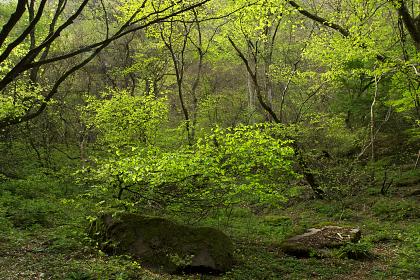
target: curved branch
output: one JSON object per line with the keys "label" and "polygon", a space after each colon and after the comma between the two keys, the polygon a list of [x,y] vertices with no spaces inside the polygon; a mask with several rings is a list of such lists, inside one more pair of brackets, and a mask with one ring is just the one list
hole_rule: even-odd
{"label": "curved branch", "polygon": [[420,51],[420,25],[417,25],[416,20],[411,16],[409,11],[406,5],[406,1],[402,0],[394,1],[394,5],[405,26],[414,42],[417,51]]}
{"label": "curved branch", "polygon": [[21,35],[8,45],[4,51],[0,56],[0,63],[4,62],[8,57],[13,50],[15,48],[26,38],[35,27],[38,22],[40,19],[43,13],[47,0],[42,0],[38,9],[37,13],[29,25],[21,34]]}
{"label": "curved branch", "polygon": [[343,27],[338,24],[334,23],[323,18],[304,9],[298,4],[294,1],[288,1],[289,4],[293,7],[300,13],[306,17],[315,21],[325,26],[333,29],[341,33],[344,37],[349,37],[350,33],[347,29]]}
{"label": "curved branch", "polygon": [[[10,70],[0,82],[0,90],[2,90],[11,82],[21,73],[30,68],[25,67],[31,63],[40,52],[46,47],[50,46],[60,35],[63,30],[72,24],[77,17],[81,14],[84,9],[85,5],[91,0],[84,0],[80,5],[77,11],[67,19],[67,21],[62,24],[54,33],[46,38],[46,40],[37,47],[31,50],[14,66],[12,70]],[[43,0],[42,4],[43,3],[47,0]]]}
{"label": "curved branch", "polygon": [[236,45],[233,40],[229,37],[228,38],[229,41],[236,51],[238,55],[244,63],[248,72],[250,75],[252,79],[255,86],[256,90],[257,97],[259,102],[263,108],[272,118],[276,123],[281,123],[280,119],[277,116],[270,106],[265,102],[262,96],[256,73],[252,70],[250,65],[248,61],[242,52]]}
{"label": "curved branch", "polygon": [[[133,21],[135,17],[141,10],[137,10],[132,16],[114,35],[107,39],[87,46],[69,53],[59,56],[34,62],[32,61],[44,47],[48,46],[59,36],[63,26],[68,22],[69,26],[75,18],[69,20],[58,29],[51,37],[55,37],[52,41],[47,44],[45,42],[30,52],[9,72],[6,75],[0,82],[0,90],[3,89],[19,75],[25,71],[30,69],[36,67],[67,59],[84,53],[90,52],[104,45],[109,45],[109,43],[136,31],[144,29],[152,25],[178,15],[195,8],[201,6],[210,1],[211,0],[204,0],[192,5],[188,6],[168,15],[160,17],[129,29],[132,25],[140,20]],[[151,13],[150,13],[150,14],[142,18],[143,20],[161,13],[167,9]],[[85,0],[81,5],[86,5],[89,0]],[[80,13],[78,11],[73,15],[77,17],[76,13]]]}
{"label": "curved branch", "polygon": [[25,11],[26,9],[26,0],[19,0],[16,7],[15,11],[10,17],[7,23],[3,25],[2,29],[0,32],[0,49],[10,32],[20,19]]}

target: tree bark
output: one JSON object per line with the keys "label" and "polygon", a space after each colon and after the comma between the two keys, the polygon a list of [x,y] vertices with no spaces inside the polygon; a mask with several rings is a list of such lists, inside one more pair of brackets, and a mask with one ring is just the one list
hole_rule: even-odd
{"label": "tree bark", "polygon": [[420,52],[420,14],[415,18],[411,15],[407,7],[406,2],[405,0],[398,0],[393,2],[396,4],[394,4],[397,10],[399,15],[412,39],[417,52]]}
{"label": "tree bark", "polygon": [[26,0],[18,0],[18,2],[15,11],[10,17],[8,21],[3,26],[1,31],[0,32],[0,49],[11,31],[20,19],[24,13],[26,9]]}

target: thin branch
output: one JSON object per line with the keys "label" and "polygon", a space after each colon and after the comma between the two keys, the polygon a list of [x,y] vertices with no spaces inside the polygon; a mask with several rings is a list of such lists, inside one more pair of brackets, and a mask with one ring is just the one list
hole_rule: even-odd
{"label": "thin branch", "polygon": [[280,114],[280,120],[283,121],[283,109],[286,95],[289,88],[291,82],[297,72],[297,67],[301,60],[301,56],[293,65],[293,69],[285,85],[281,94]]}
{"label": "thin branch", "polygon": [[314,91],[312,91],[302,103],[297,114],[295,121],[297,123],[299,121],[301,114],[302,116],[302,111],[305,104],[321,90],[323,86],[323,84],[319,85]]}
{"label": "thin branch", "polygon": [[[52,35],[54,32],[57,23],[60,16],[64,10],[65,7],[67,3],[67,0],[59,0],[56,10],[49,26],[49,32],[47,37]],[[31,81],[36,82],[40,66],[38,66],[31,69]],[[45,60],[48,56],[50,49],[51,44],[50,46],[49,44],[44,50],[41,55],[39,61],[41,61]]]}
{"label": "thin branch", "polygon": [[103,0],[100,0],[104,15],[105,22],[106,28],[106,39],[110,38],[109,37],[109,25],[108,14],[104,3]]}
{"label": "thin branch", "polygon": [[[21,63],[9,72],[0,82],[0,90],[4,89],[6,85],[12,81],[21,73],[31,68],[40,66],[52,63],[63,60],[85,53],[90,52],[104,44],[109,44],[109,43],[136,31],[144,29],[152,25],[163,21],[176,16],[196,7],[203,5],[211,0],[204,0],[196,4],[189,6],[165,16],[156,18],[156,19],[130,29],[127,29],[133,25],[133,20],[137,15],[140,11],[140,9],[136,11],[130,19],[120,28],[118,32],[108,39],[92,44],[75,51],[63,55],[40,61],[26,63],[26,60],[22,59]],[[163,11],[159,11],[150,14],[142,19],[146,19],[151,16],[151,14],[155,15],[160,13]]]}
{"label": "thin branch", "polygon": [[[376,138],[382,127],[385,123],[389,121],[392,112],[392,108],[391,106],[388,110],[384,120],[382,122],[376,130],[373,138],[376,139]],[[361,152],[357,155],[356,159],[358,160],[366,151],[372,145],[372,141],[368,141],[370,142],[364,147],[363,148]]]}
{"label": "thin branch", "polygon": [[[207,17],[203,19],[199,19],[198,22],[203,23],[201,22],[205,22],[217,20],[228,18],[233,15],[242,10],[248,7],[249,7],[253,6],[257,4],[257,2],[253,2],[245,4],[244,5],[232,11],[225,14],[219,16]],[[194,23],[197,21],[195,20],[179,20],[175,19],[171,22],[177,22]],[[161,22],[165,22],[167,21],[163,21]]]}
{"label": "thin branch", "polygon": [[417,68],[418,66],[411,64],[413,65],[411,65],[414,70],[415,74],[415,75],[420,76],[420,73],[418,69]]}

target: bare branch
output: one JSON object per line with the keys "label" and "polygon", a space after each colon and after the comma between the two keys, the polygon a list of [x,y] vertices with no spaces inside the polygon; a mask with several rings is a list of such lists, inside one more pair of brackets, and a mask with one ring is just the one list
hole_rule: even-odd
{"label": "bare branch", "polygon": [[28,27],[21,33],[21,35],[8,45],[4,51],[0,56],[0,63],[4,62],[16,46],[18,46],[29,34],[35,27],[35,26],[38,22],[40,19],[46,4],[47,0],[41,0],[37,13],[34,18],[30,23]]}
{"label": "bare branch", "polygon": [[104,0],[100,0],[104,15],[105,22],[106,28],[106,39],[110,38],[109,37],[109,23],[107,10],[105,5],[103,1]]}
{"label": "bare branch", "polygon": [[10,17],[7,23],[3,25],[2,29],[0,32],[0,49],[10,32],[20,19],[25,11],[26,7],[25,8],[26,0],[18,0],[18,2],[15,11]]}
{"label": "bare branch", "polygon": [[236,51],[238,55],[241,59],[245,65],[247,70],[251,77],[253,82],[256,89],[257,99],[258,97],[259,102],[263,108],[272,118],[276,123],[280,123],[280,120],[272,109],[264,100],[262,96],[256,73],[252,70],[250,65],[248,61],[242,52],[230,37],[227,38]]}
{"label": "bare branch", "polygon": [[333,29],[341,33],[344,37],[349,37],[350,33],[347,29],[343,27],[338,24],[332,22],[319,16],[304,9],[298,4],[294,1],[288,1],[289,4],[293,7],[300,13],[306,17],[311,19],[325,26]]}

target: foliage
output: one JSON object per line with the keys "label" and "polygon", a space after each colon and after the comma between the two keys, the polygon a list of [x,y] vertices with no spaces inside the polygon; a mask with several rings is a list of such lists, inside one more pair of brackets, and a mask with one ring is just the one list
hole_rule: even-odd
{"label": "foliage", "polygon": [[[405,5],[413,24],[418,25],[420,9],[414,0],[383,1],[365,0],[332,1],[214,0],[157,1],[115,0],[89,1],[80,15],[63,25],[78,9],[83,1],[48,0],[41,18],[29,32],[31,2],[36,15],[42,1],[28,1],[22,16],[5,37],[0,38],[0,78],[0,252],[0,275],[12,279],[182,279],[208,276],[159,275],[146,271],[128,257],[111,258],[93,248],[86,236],[87,218],[103,211],[135,211],[219,228],[229,233],[235,241],[237,266],[225,275],[208,279],[310,279],[314,278],[411,279],[418,277],[418,203],[420,123],[420,48],[402,10]],[[366,242],[349,244],[338,252],[343,256],[363,256],[373,252],[377,257],[362,263],[342,258],[299,260],[282,255],[276,245],[293,232],[321,224],[343,224],[360,227]],[[17,1],[0,1],[0,30],[15,11]],[[314,200],[305,180],[309,172],[325,194],[324,200]],[[273,118],[267,115],[263,102],[272,109],[282,124],[272,124]],[[190,125],[194,135],[187,144],[184,129]],[[245,66],[229,39],[241,50],[249,68]],[[51,30],[61,34],[48,42]],[[24,39],[13,46],[13,41],[23,34]],[[26,56],[40,46],[38,54]],[[257,88],[262,96],[257,101]],[[10,54],[4,51],[12,46]]]}
{"label": "foliage", "polygon": [[303,155],[311,171],[316,177],[320,185],[325,192],[327,197],[335,199],[339,199],[359,191],[363,186],[367,184],[368,174],[367,168],[360,164],[360,160],[357,159],[358,155],[362,149],[363,138],[366,132],[365,129],[352,130],[346,127],[346,122],[343,115],[326,114],[308,114],[302,122],[291,127],[294,136],[301,147]]}
{"label": "foliage", "polygon": [[6,217],[13,223],[14,227],[21,228],[28,228],[37,225],[45,227],[51,227],[51,217],[55,214],[54,205],[47,201],[43,199],[35,200],[15,201],[13,203],[6,205],[9,209],[6,213]]}
{"label": "foliage", "polygon": [[0,96],[0,119],[4,119],[16,117],[23,116],[26,110],[30,108],[35,103],[42,102],[44,98],[41,94],[42,90],[41,86],[32,86],[28,87],[25,83],[19,82],[16,86],[15,90],[9,95],[4,95]]}
{"label": "foliage", "polygon": [[112,91],[104,93],[103,99],[98,99],[90,97],[87,99],[88,105],[83,109],[85,116],[85,120],[89,127],[94,128],[100,132],[99,137],[103,143],[115,149],[122,148],[126,146],[150,145],[155,142],[156,131],[167,115],[167,106],[164,98],[157,99],[154,95],[145,96],[137,95],[132,95],[125,89],[120,91]]}
{"label": "foliage", "polygon": [[308,114],[303,122],[296,125],[295,129],[300,141],[305,147],[308,153],[315,152],[326,151],[332,157],[338,157],[342,158],[361,146],[361,138],[365,132],[363,129],[353,131],[346,127],[345,119],[344,115],[317,113],[313,114]]}
{"label": "foliage", "polygon": [[368,258],[372,257],[371,248],[372,250],[372,244],[369,243],[365,241],[366,242],[359,242],[355,243],[350,242],[346,244],[346,245],[339,249],[338,254],[339,257],[347,257],[347,258],[359,260]]}
{"label": "foliage", "polygon": [[151,147],[134,149],[131,153],[105,160],[97,170],[98,179],[107,186],[114,186],[120,194],[124,191],[131,193],[139,200],[135,201],[142,207],[150,203],[156,203],[163,208],[168,207],[174,210],[195,211],[194,208],[207,209],[211,206],[220,206],[228,204],[247,203],[263,203],[275,204],[285,200],[288,189],[287,184],[299,176],[292,169],[294,151],[289,145],[290,141],[277,138],[275,134],[281,133],[281,127],[267,125],[243,126],[233,128],[223,129],[218,128],[214,129],[212,134],[198,141],[194,149],[186,148],[182,151],[172,152],[165,152],[160,149]]}
{"label": "foliage", "polygon": [[[418,258],[416,243],[418,229],[414,220],[395,220],[386,216],[379,222],[374,215],[374,204],[377,198],[360,193],[353,197],[347,197],[345,205],[346,209],[354,209],[357,215],[351,222],[360,225],[366,243],[352,245],[347,251],[365,252],[366,247],[375,257],[363,262],[350,260],[346,258],[321,258],[297,259],[283,255],[278,248],[278,244],[293,233],[322,224],[331,224],[333,213],[343,209],[343,203],[335,200],[309,200],[289,202],[286,209],[265,209],[267,215],[239,205],[218,209],[217,215],[211,215],[198,224],[220,228],[234,239],[235,247],[235,258],[237,265],[225,275],[217,276],[200,276],[205,279],[246,279],[253,278],[280,279],[302,279],[317,276],[325,278],[354,276],[355,273],[369,279],[381,279],[393,277],[405,279],[415,278]],[[43,177],[43,182],[50,187],[42,188],[40,182],[24,185],[20,182],[9,180],[7,189],[12,189],[11,185],[29,190],[31,194],[26,198],[18,192],[2,192],[0,198],[0,217],[2,228],[8,228],[0,234],[1,240],[0,247],[6,254],[0,261],[0,272],[12,279],[17,275],[27,278],[35,278],[42,272],[45,277],[65,279],[79,279],[85,277],[92,279],[195,279],[200,275],[169,275],[152,273],[139,266],[135,261],[126,257],[110,257],[96,251],[83,240],[87,224],[83,221],[85,216],[98,212],[92,202],[101,201],[78,195],[80,186],[70,186],[66,192],[53,178]],[[48,200],[61,210],[56,211],[49,216],[53,227],[14,228],[7,217],[2,214],[15,206],[4,202],[16,200],[27,201],[35,199],[39,201],[53,187],[55,195]],[[191,222],[192,217],[184,212],[182,218]],[[1,188],[6,187],[3,181]],[[334,219],[337,224],[339,219]]]}

